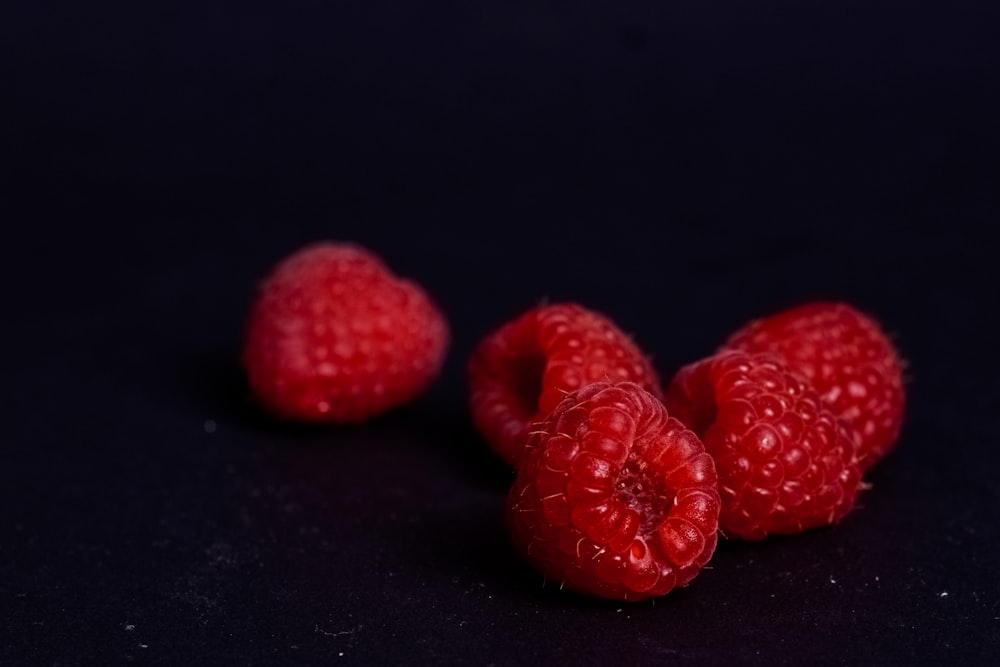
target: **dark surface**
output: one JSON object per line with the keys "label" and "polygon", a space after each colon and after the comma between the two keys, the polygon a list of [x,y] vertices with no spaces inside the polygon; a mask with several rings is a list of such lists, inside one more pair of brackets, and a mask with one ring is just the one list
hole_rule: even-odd
{"label": "dark surface", "polygon": [[[945,2],[935,9],[878,2],[485,2],[444,3],[185,3],[158,10],[139,2],[115,11],[22,2],[0,8],[0,66],[4,193],[0,200],[0,276],[3,397],[0,409],[0,664],[360,664],[461,662],[469,664],[798,663],[989,663],[1000,655],[997,327],[995,277],[1000,141],[1000,12],[996,3]],[[654,356],[663,375],[709,351],[744,320],[819,296],[849,300],[883,320],[910,364],[909,409],[899,448],[873,472],[859,509],[836,528],[754,544],[724,543],[699,579],[653,604],[602,604],[547,587],[514,557],[499,517],[510,478],[471,428],[464,404],[463,362],[480,336],[542,298],[578,301],[609,314]],[[242,323],[255,283],[280,256],[321,237],[359,241],[426,286],[450,317],[455,337],[443,376],[426,398],[366,426],[341,430],[277,426],[254,409],[238,366]]]}

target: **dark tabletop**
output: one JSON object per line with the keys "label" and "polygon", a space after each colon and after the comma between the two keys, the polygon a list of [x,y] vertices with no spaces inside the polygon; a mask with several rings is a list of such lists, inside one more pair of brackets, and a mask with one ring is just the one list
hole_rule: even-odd
{"label": "dark tabletop", "polygon": [[[1000,7],[997,3],[775,2],[377,2],[131,4],[112,10],[79,3],[13,2],[0,9],[0,186],[0,370],[0,664],[594,664],[990,663],[1000,656],[997,309],[994,228],[1000,221]],[[652,604],[602,603],[557,590],[516,559],[500,511],[511,477],[472,428],[465,403],[464,364],[479,337],[542,299],[577,301],[611,316],[647,350],[664,376],[711,350],[745,320],[815,298],[845,299],[881,319],[909,363],[908,410],[899,446],[871,475],[858,509],[833,528],[751,544],[724,542],[698,579]],[[450,320],[454,338],[443,374],[426,397],[367,425],[343,429],[283,426],[263,417],[251,400],[238,363],[243,323],[255,284],[274,262],[307,242],[328,238],[361,242],[431,291]]]}

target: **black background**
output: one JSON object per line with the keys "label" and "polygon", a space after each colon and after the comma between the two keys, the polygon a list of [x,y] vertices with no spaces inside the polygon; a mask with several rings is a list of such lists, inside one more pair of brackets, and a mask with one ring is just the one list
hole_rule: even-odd
{"label": "black background", "polygon": [[[1000,11],[998,3],[758,2],[378,2],[132,4],[112,9],[81,3],[5,3],[0,13],[0,137],[3,141],[0,252],[2,407],[0,482],[0,664],[363,664],[457,662],[470,664],[759,663],[988,663],[1000,653],[996,324],[994,227],[1000,220]],[[692,585],[653,603],[629,605],[587,600],[548,586],[513,556],[499,514],[511,476],[478,439],[465,410],[463,365],[480,336],[542,299],[576,301],[609,314],[652,355],[663,375],[708,352],[746,319],[814,298],[844,298],[880,318],[910,363],[907,420],[898,448],[872,473],[858,510],[835,528],[753,544],[726,543]],[[450,319],[454,339],[443,376],[428,395],[410,406],[357,429],[292,428],[266,420],[251,402],[238,365],[243,321],[256,281],[281,257],[310,241],[329,238],[361,242],[431,291]]]}

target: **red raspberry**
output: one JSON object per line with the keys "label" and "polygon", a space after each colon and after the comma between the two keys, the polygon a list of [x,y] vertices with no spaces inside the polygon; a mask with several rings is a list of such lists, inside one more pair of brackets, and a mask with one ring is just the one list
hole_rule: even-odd
{"label": "red raspberry", "polygon": [[357,245],[326,242],[305,247],[279,263],[261,285],[250,314],[243,360],[251,387],[264,406],[278,416],[297,420],[343,423],[362,421],[409,401],[422,393],[440,370],[449,338],[447,322],[425,292],[414,283],[396,278],[377,257]]}
{"label": "red raspberry", "polygon": [[861,473],[850,431],[801,377],[770,357],[728,350],[680,369],[670,386],[665,401],[668,410],[700,436],[716,463],[722,506],[720,526],[725,535],[751,540],[771,534],[795,534],[808,528],[835,523],[852,508],[860,485]]}
{"label": "red raspberry", "polygon": [[575,304],[560,304],[534,308],[486,337],[472,355],[468,369],[471,411],[478,430],[498,454],[511,465],[515,465],[523,452],[529,425],[550,412],[566,394],[594,381],[634,381],[658,396],[662,395],[656,372],[647,358],[615,324],[602,315]]}
{"label": "red raspberry", "polygon": [[563,399],[546,419],[534,427],[507,502],[507,520],[516,548],[547,577],[574,591],[600,597],[635,601],[666,594],[676,586],[686,586],[710,559],[716,546],[720,502],[714,463],[696,436],[668,414],[659,400],[635,383],[626,382],[617,384],[593,383]]}
{"label": "red raspberry", "polygon": [[802,374],[832,407],[835,413],[853,429],[863,470],[867,470],[887,453],[897,440],[901,426],[904,404],[902,365],[894,346],[876,322],[846,304],[817,302],[808,304],[757,320],[733,334],[726,343],[726,347],[752,353],[767,352],[779,355],[792,370]]}

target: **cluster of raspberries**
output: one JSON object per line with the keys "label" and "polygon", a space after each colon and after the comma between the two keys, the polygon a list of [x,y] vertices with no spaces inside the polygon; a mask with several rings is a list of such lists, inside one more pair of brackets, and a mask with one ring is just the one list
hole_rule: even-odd
{"label": "cluster of raspberries", "polygon": [[[546,578],[585,595],[633,601],[659,596],[690,582],[711,558],[720,536],[754,541],[773,534],[792,534],[837,522],[853,508],[865,472],[884,457],[899,436],[904,400],[901,359],[875,321],[844,303],[811,303],[754,321],[732,334],[715,354],[679,369],[665,389],[648,357],[608,318],[574,303],[535,307],[482,339],[468,365],[471,413],[481,436],[517,473],[506,503],[507,524],[516,547]],[[420,286],[395,276],[375,255],[353,244],[322,243],[306,247],[280,263],[262,283],[250,316],[243,360],[251,387],[263,406],[282,418],[339,423],[360,422],[409,401],[425,391],[442,366],[449,340],[448,322]]]}

